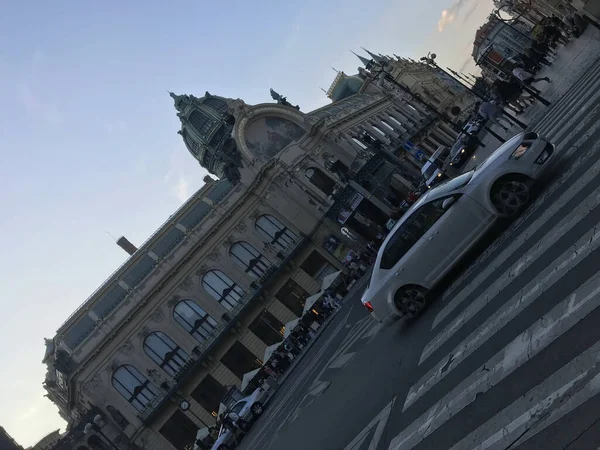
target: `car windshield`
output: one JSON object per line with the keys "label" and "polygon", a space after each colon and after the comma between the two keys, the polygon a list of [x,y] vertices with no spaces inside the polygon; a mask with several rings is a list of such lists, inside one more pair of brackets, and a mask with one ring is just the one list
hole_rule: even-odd
{"label": "car windshield", "polygon": [[435,195],[448,193],[465,185],[470,181],[474,174],[474,170],[465,173],[443,183],[429,191],[429,197]]}

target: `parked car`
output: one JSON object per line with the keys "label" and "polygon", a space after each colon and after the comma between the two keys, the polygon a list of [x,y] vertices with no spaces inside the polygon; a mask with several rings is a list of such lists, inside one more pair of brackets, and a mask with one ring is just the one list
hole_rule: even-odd
{"label": "parked car", "polygon": [[449,178],[443,170],[444,163],[450,154],[450,149],[445,146],[440,146],[426,162],[421,169],[421,173],[424,179],[427,188],[431,188]]}
{"label": "parked car", "polygon": [[533,185],[548,172],[554,151],[554,146],[533,132],[517,134],[501,146],[478,167],[428,191],[403,215],[388,235],[378,252],[368,289],[360,300],[379,322],[389,318],[414,317],[422,311],[429,299],[428,293],[490,227],[497,218],[513,218],[523,210],[531,199]]}
{"label": "parked car", "polygon": [[481,142],[477,135],[473,135],[465,133],[461,133],[458,137],[457,140],[450,150],[450,165],[456,168],[462,167],[469,159],[477,149]]}

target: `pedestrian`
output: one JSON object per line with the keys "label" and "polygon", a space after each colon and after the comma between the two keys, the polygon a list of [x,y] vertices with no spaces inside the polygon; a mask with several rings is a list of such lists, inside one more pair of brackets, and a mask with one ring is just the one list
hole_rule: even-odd
{"label": "pedestrian", "polygon": [[[503,112],[501,108],[497,105],[493,103],[488,101],[480,104],[478,110],[478,115],[488,120],[494,124],[499,126],[507,133],[510,129],[511,124],[507,119],[503,117]],[[502,124],[501,121],[505,121],[506,125]]]}
{"label": "pedestrian", "polygon": [[546,77],[540,78],[535,78],[534,75],[527,71],[522,67],[517,66],[513,69],[512,73],[514,77],[520,81],[523,85],[528,87],[538,94],[542,92],[531,84],[542,81],[546,81],[547,83],[551,82],[550,78]]}

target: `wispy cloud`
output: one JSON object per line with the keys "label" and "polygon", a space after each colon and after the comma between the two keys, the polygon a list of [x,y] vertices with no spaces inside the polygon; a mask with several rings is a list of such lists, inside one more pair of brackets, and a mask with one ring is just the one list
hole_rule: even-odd
{"label": "wispy cloud", "polygon": [[168,165],[168,170],[164,177],[164,182],[168,187],[171,193],[182,203],[188,200],[192,193],[200,187],[201,181],[204,175],[201,168],[197,164],[193,164],[193,160],[185,148],[179,148],[171,153]]}
{"label": "wispy cloud", "polygon": [[104,131],[108,134],[113,134],[125,131],[129,128],[126,122],[121,120],[117,120],[115,121],[105,121],[104,126]]}
{"label": "wispy cloud", "polygon": [[455,20],[458,14],[471,0],[455,0],[454,4],[450,7],[442,11],[440,19],[438,21],[438,32],[442,33],[447,26]]}

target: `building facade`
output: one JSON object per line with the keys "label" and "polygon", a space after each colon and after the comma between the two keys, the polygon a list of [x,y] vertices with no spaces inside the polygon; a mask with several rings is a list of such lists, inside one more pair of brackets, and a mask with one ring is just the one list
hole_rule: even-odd
{"label": "building facade", "polygon": [[0,427],[0,449],[5,450],[23,450],[23,447],[16,443],[12,437],[8,434],[4,428]]}
{"label": "building facade", "polygon": [[[205,177],[205,184],[139,248],[120,240],[131,255],[60,327],[53,338],[46,340],[46,391],[69,425],[67,434],[54,446],[54,450],[107,448],[161,450],[190,448],[198,428],[213,423],[222,397],[232,385],[239,387],[244,374],[261,366],[266,347],[282,340],[285,324],[301,315],[305,298],[319,291],[323,277],[342,268],[342,261],[351,249],[361,245],[341,230],[346,227],[365,240],[388,220],[394,205],[376,182],[401,163],[406,164],[406,178],[418,173],[418,166],[407,156],[399,157],[387,148],[360,141],[381,131],[377,141],[386,144],[402,132],[402,124],[408,121],[398,94],[377,89],[351,96],[307,114],[289,106],[268,103],[251,106],[242,101],[213,96],[172,95],[181,124],[180,133],[190,154],[220,180]],[[184,412],[178,406],[185,399],[192,407]],[[368,178],[375,172],[380,178]]]}
{"label": "building facade", "polygon": [[33,446],[28,448],[27,450],[51,450],[55,446],[56,446],[60,439],[61,439],[61,435],[60,430],[55,430],[44,437]]}

